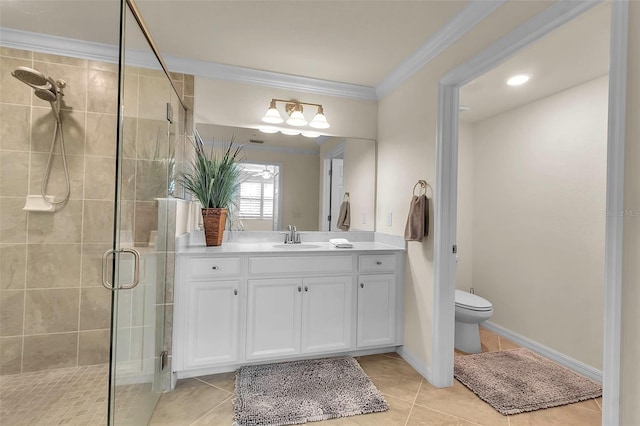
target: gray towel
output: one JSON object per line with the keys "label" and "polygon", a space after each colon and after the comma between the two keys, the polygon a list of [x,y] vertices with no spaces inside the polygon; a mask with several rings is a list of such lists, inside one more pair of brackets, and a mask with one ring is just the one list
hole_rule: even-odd
{"label": "gray towel", "polygon": [[350,227],[350,201],[343,201],[340,207],[339,218],[338,216],[337,226],[340,230],[344,231],[348,231]]}
{"label": "gray towel", "polygon": [[404,237],[406,241],[422,241],[424,237],[428,236],[428,225],[429,221],[428,200],[426,195],[415,196],[413,195],[411,201],[410,208],[406,224]]}

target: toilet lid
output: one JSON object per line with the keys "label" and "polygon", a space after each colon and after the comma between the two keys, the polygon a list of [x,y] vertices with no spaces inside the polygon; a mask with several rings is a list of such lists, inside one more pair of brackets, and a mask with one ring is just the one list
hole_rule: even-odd
{"label": "toilet lid", "polygon": [[468,309],[478,311],[488,311],[492,309],[492,303],[483,298],[474,294],[456,289],[455,294],[455,305]]}

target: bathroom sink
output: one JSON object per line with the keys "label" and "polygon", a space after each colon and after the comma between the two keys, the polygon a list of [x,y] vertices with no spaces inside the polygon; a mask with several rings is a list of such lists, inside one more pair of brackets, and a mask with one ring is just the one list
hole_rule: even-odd
{"label": "bathroom sink", "polygon": [[298,250],[302,250],[320,248],[320,246],[319,245],[300,243],[302,244],[276,244],[272,246],[275,248],[281,249]]}

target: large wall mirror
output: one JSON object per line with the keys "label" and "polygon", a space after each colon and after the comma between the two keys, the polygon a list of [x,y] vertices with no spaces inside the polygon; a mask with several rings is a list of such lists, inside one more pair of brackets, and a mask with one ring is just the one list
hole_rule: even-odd
{"label": "large wall mirror", "polygon": [[199,123],[195,126],[206,145],[219,146],[230,141],[243,145],[243,160],[244,174],[235,226],[239,229],[254,231],[285,230],[288,225],[295,225],[300,231],[339,231],[337,222],[342,201],[349,201],[350,211],[350,231],[375,231],[375,216],[376,146],[375,140],[324,136],[309,138],[300,135],[292,136],[279,133],[267,134],[254,129]]}

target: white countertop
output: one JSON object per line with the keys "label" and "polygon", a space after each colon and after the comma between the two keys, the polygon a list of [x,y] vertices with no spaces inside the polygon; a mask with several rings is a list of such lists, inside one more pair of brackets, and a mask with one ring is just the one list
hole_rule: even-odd
{"label": "white countertop", "polygon": [[300,244],[291,244],[285,245],[281,243],[273,242],[244,242],[240,243],[226,242],[220,246],[214,247],[209,247],[202,245],[194,245],[182,248],[177,255],[208,254],[212,255],[219,254],[283,254],[328,253],[332,254],[371,251],[405,251],[405,247],[400,247],[379,242],[367,241],[365,242],[352,242],[354,248],[338,248],[334,247],[328,242],[312,242]]}

